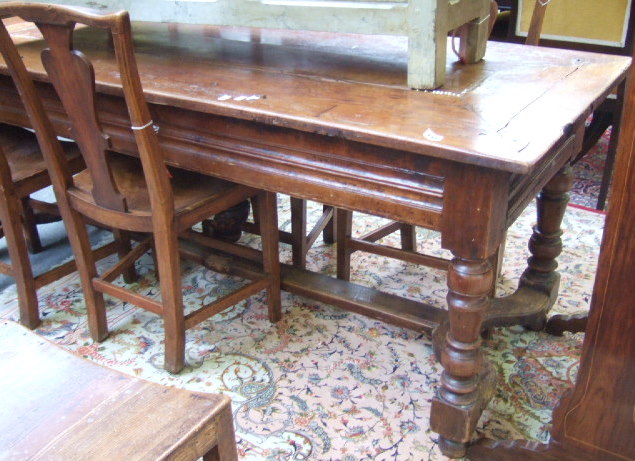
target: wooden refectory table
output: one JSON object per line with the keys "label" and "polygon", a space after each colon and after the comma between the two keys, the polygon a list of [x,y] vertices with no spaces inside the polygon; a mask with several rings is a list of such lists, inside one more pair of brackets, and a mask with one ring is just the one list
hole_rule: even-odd
{"label": "wooden refectory table", "polygon": [[[580,149],[585,119],[624,78],[630,58],[489,42],[485,60],[466,66],[448,56],[446,83],[439,91],[413,91],[406,86],[407,43],[402,38],[166,24],[136,23],[134,28],[137,57],[143,84],[168,162],[181,167],[204,172],[244,184],[355,211],[361,211],[440,231],[443,246],[455,256],[448,271],[448,311],[292,267],[285,267],[282,288],[416,330],[433,331],[444,373],[431,412],[431,428],[440,434],[440,445],[446,456],[463,456],[480,414],[492,394],[494,377],[481,351],[480,333],[484,327],[517,323],[541,329],[558,290],[557,257],[561,249],[560,226],[572,180],[568,163]],[[99,117],[115,151],[134,154],[134,145],[106,35],[80,32],[75,44],[96,62]],[[538,194],[538,220],[530,240],[531,256],[516,293],[506,298],[490,298],[494,275],[489,259],[504,241],[505,231]],[[20,49],[29,70],[36,77],[58,134],[73,138],[66,119],[47,81],[39,59],[40,42],[27,39]],[[4,122],[28,126],[28,120],[4,68],[0,64],[0,120]]]}

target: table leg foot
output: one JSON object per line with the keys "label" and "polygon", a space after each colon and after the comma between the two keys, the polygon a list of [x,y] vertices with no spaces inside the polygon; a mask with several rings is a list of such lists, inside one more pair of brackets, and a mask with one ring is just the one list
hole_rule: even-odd
{"label": "table leg foot", "polygon": [[467,452],[467,444],[450,440],[440,435],[439,440],[439,447],[442,453],[446,456],[453,459],[462,458],[466,456]]}
{"label": "table leg foot", "polygon": [[444,455],[452,459],[464,457],[474,430],[482,412],[495,393],[497,375],[495,369],[486,361],[483,368],[477,379],[478,388],[474,402],[467,405],[457,405],[451,401],[447,401],[441,392],[433,401],[431,411],[431,426],[435,432],[439,432],[439,447]]}
{"label": "table leg foot", "polygon": [[548,321],[545,329],[549,334],[557,336],[562,336],[565,331],[574,333],[585,332],[588,320],[588,316],[585,312],[584,314],[570,315],[561,315],[561,314],[552,316]]}
{"label": "table leg foot", "polygon": [[494,299],[483,323],[483,329],[504,326],[521,325],[534,331],[539,331],[544,329],[546,322],[547,314],[557,299],[559,288],[560,275],[556,273],[551,286],[538,289],[534,286],[520,285],[518,289],[511,295],[504,297]]}
{"label": "table leg foot", "polygon": [[205,235],[230,242],[235,242],[240,239],[242,232],[242,227],[248,218],[250,207],[250,202],[246,200],[214,216],[213,219],[207,219],[203,221],[203,232]]}
{"label": "table leg foot", "polygon": [[469,446],[467,451],[467,455],[471,461],[516,461],[520,460],[527,461],[564,461],[564,458],[559,458],[553,449],[549,445],[521,440],[511,441],[495,441],[487,439],[482,439]]}

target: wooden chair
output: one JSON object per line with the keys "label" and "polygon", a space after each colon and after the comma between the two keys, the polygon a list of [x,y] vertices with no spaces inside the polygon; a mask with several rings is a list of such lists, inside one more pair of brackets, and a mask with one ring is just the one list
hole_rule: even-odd
{"label": "wooden chair", "polygon": [[[29,195],[51,185],[45,162],[34,134],[22,128],[6,125],[0,125],[0,219],[1,223],[0,236],[5,236],[10,260],[10,263],[0,262],[0,272],[15,279],[18,297],[20,322],[31,329],[36,328],[40,323],[37,293],[39,288],[76,270],[74,262],[69,262],[34,276],[28,252],[34,253],[42,250],[37,227],[38,219],[33,210],[45,212],[47,221],[60,216],[55,205],[33,200]],[[71,172],[76,172],[83,168],[83,161],[76,146],[72,143],[63,143],[63,151]],[[100,258],[113,251],[112,245],[99,249],[96,258]]]}
{"label": "wooden chair", "polygon": [[[337,243],[336,257],[337,261],[336,271],[339,279],[349,281],[351,274],[351,255],[356,251],[362,251],[446,271],[450,261],[444,258],[426,254],[419,252],[417,248],[416,227],[406,223],[392,221],[359,237],[353,237],[353,212],[324,205],[322,214],[312,228],[307,232],[307,212],[306,201],[291,196],[291,232],[279,231],[279,241],[292,246],[292,262],[294,266],[305,268],[307,253],[322,232],[324,242],[329,244]],[[504,250],[504,244],[492,257],[491,261],[496,275],[500,275]],[[400,248],[377,243],[383,238],[396,232],[400,233]],[[245,231],[256,234],[260,233],[257,223],[247,223],[242,226]],[[492,286],[492,296],[496,287]]]}
{"label": "wooden chair", "polygon": [[[337,226],[337,277],[344,280],[350,280],[351,262],[351,255],[356,251],[362,251],[443,270],[447,270],[449,261],[445,259],[423,254],[417,252],[416,229],[414,225],[392,221],[360,237],[353,237],[352,231],[353,227],[353,213],[347,210],[337,209]],[[396,248],[381,244],[376,241],[398,231],[400,235],[401,248]]]}
{"label": "wooden chair", "polygon": [[[165,322],[165,368],[174,374],[182,370],[185,360],[185,330],[249,296],[266,289],[268,294],[269,319],[274,322],[280,319],[280,279],[276,222],[275,194],[262,191],[195,173],[167,167],[142,89],[136,65],[129,17],[126,11],[109,14],[84,9],[50,5],[10,2],[0,4],[0,18],[15,16],[36,24],[49,47],[42,54],[42,61],[72,124],[72,136],[79,146],[88,168],[75,176],[71,175],[33,84],[6,29],[0,26],[0,47],[20,93],[48,164],[54,187],[76,259],[86,301],[91,336],[96,341],[105,340],[108,332],[103,293],[111,295],[160,315]],[[257,274],[242,272],[254,280],[234,292],[185,315],[182,296],[179,255],[179,235],[191,233],[194,224],[252,196],[257,196],[263,248],[263,271]],[[112,47],[118,66],[122,87],[140,159],[115,153],[109,150],[108,135],[101,130],[94,106],[94,70],[88,57],[72,47],[72,35],[76,23],[107,30],[112,36]],[[113,266],[100,275],[97,271],[85,227],[87,219],[119,230],[125,247],[127,233],[148,235]],[[161,301],[131,291],[114,280],[134,268],[134,262],[153,246],[160,284]]]}
{"label": "wooden chair", "polygon": [[[450,262],[448,259],[419,252],[417,248],[416,231],[415,226],[405,223],[392,221],[360,237],[353,237],[352,229],[353,225],[353,213],[347,210],[337,209],[337,278],[344,280],[350,280],[351,272],[351,255],[356,251],[361,251],[441,270],[447,270]],[[496,278],[500,275],[504,250],[504,243],[490,259]],[[401,249],[379,243],[377,241],[397,231],[400,233],[400,239]],[[495,282],[490,291],[492,297],[495,293]]]}
{"label": "wooden chair", "polygon": [[[38,231],[37,224],[61,219],[54,204],[50,204],[31,198],[30,195],[50,185],[46,166],[34,134],[23,128],[0,124],[0,142],[4,149],[4,160],[9,168],[10,176],[22,204],[22,224],[28,248],[31,253],[39,253],[43,250]],[[81,160],[78,150],[72,143],[64,143],[65,151],[70,156],[69,161],[76,159]],[[0,224],[0,237],[4,236],[4,230]],[[41,213],[36,216],[36,208]]]}
{"label": "wooden chair", "polygon": [[[290,231],[280,229],[278,233],[280,242],[291,245],[292,254],[292,264],[296,267],[304,268],[306,264],[307,253],[314,244],[321,232],[322,233],[324,242],[330,244],[335,243],[336,239],[336,221],[337,217],[336,210],[332,206],[324,205],[322,214],[312,228],[309,230],[307,224],[307,201],[294,197],[290,197],[290,205],[291,227]],[[230,225],[230,230],[225,230],[225,235],[233,236],[228,239],[236,238],[235,231],[241,229],[249,233],[256,234],[260,234],[259,224],[257,221],[253,222],[247,222],[245,217],[241,222],[241,227],[236,228]],[[254,210],[258,209],[256,204]],[[225,218],[221,217],[221,221]]]}

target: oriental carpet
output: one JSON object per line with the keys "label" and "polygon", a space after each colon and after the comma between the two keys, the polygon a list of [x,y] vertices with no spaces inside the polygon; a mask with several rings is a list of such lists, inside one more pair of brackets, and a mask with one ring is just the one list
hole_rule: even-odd
{"label": "oriental carpet", "polygon": [[[232,398],[240,460],[443,460],[428,422],[430,404],[439,380],[441,368],[434,358],[429,337],[294,295],[283,293],[283,319],[276,325],[269,324],[263,295],[253,297],[187,331],[187,368],[177,376],[163,371],[162,323],[156,315],[108,298],[110,337],[100,345],[90,341],[82,293],[76,273],[38,291],[43,322],[36,332],[66,349],[108,367],[155,382],[200,391],[223,392]],[[478,423],[478,434],[497,439],[524,438],[547,441],[552,409],[562,394],[573,382],[577,371],[582,335],[566,335],[560,338],[516,328],[500,328],[484,344],[484,350],[499,374],[498,392]],[[553,312],[579,313],[588,310],[604,219],[604,215],[570,206],[564,222],[564,251],[559,259],[562,276],[560,295]],[[445,272],[356,252],[353,258],[353,280],[442,307],[445,303]],[[526,248],[536,210],[531,206],[509,231],[502,275],[498,283],[498,294],[512,293],[528,254]],[[187,264],[183,267],[186,306],[195,306],[223,293],[242,282]],[[335,247],[319,242],[309,253],[309,269],[334,274]],[[17,301],[13,285],[0,294],[0,318],[17,320]],[[138,267],[143,276],[137,284],[139,290],[158,295],[150,257],[144,258]],[[425,252],[442,254],[436,233],[419,229],[418,246]],[[356,215],[356,233],[375,225],[380,219]],[[281,198],[279,208],[281,226],[290,226],[288,200]],[[290,248],[281,244],[282,261],[290,261]],[[313,220],[322,207],[311,204]],[[244,239],[257,246],[258,239],[244,235]],[[398,245],[398,236],[388,236],[387,241]]]}

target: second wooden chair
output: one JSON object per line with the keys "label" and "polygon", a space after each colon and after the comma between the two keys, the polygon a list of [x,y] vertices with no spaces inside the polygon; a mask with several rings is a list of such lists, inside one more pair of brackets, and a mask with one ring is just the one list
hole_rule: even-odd
{"label": "second wooden chair", "polygon": [[[0,262],[0,272],[15,279],[18,302],[20,323],[32,329],[40,325],[37,290],[43,286],[71,273],[76,270],[74,262],[70,261],[34,275],[29,253],[35,253],[43,250],[37,227],[38,218],[33,210],[46,212],[47,219],[59,217],[59,213],[54,204],[33,200],[30,195],[51,185],[47,168],[35,135],[23,128],[1,124],[0,131],[0,235],[5,237],[10,262]],[[63,143],[63,151],[71,173],[76,172],[83,168],[83,161],[76,146],[72,143]],[[98,260],[113,251],[113,245],[107,245],[97,250],[96,256]]]}

